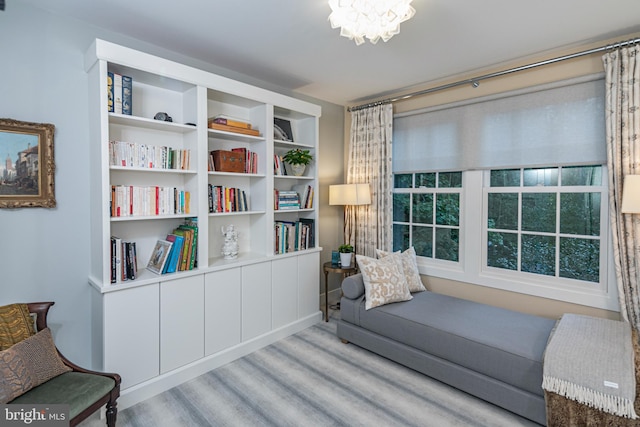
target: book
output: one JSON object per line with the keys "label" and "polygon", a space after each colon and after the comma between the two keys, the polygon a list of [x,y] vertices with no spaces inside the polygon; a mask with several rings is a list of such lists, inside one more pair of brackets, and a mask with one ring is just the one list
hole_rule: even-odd
{"label": "book", "polygon": [[218,115],[214,117],[209,119],[209,123],[213,122],[213,123],[230,126],[240,128],[248,129],[252,129],[252,125],[250,123],[235,119],[230,118],[223,115]]}
{"label": "book", "polygon": [[178,263],[180,260],[180,256],[183,246],[184,239],[183,236],[172,234],[168,234],[165,240],[172,242],[172,246],[171,251],[169,255],[169,259],[165,266],[165,273],[172,273],[177,271]]}
{"label": "book", "polygon": [[128,115],[132,115],[132,77],[122,75],[122,114]]}
{"label": "book", "polygon": [[258,130],[240,128],[232,126],[210,122],[208,126],[211,129],[225,131],[229,132],[242,134],[255,136],[259,136],[260,134]]}
{"label": "book", "polygon": [[113,113],[122,114],[122,75],[117,73],[113,73],[113,79],[114,83],[113,87],[114,97],[114,109]]}
{"label": "book", "polygon": [[112,72],[108,72],[107,75],[107,80],[108,102],[108,112],[114,112],[114,76]]}
{"label": "book", "polygon": [[157,274],[162,274],[164,267],[165,263],[166,263],[173,243],[166,240],[158,240],[151,254],[149,261],[147,265],[147,269]]}
{"label": "book", "polygon": [[186,269],[190,270],[194,269],[196,265],[197,251],[198,227],[194,225],[183,224],[178,227],[180,229],[189,230],[192,234],[190,243],[191,247],[189,251],[188,268]]}

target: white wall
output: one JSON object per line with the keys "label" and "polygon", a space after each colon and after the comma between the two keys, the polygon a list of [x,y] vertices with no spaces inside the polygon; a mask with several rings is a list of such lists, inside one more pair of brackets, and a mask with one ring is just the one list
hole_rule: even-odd
{"label": "white wall", "polygon": [[[268,89],[295,96],[277,87],[199,62],[142,42],[125,38],[73,20],[57,16],[17,1],[9,1],[4,12],[0,11],[0,117],[40,123],[53,123],[56,127],[54,148],[56,168],[55,179],[57,207],[53,209],[35,208],[9,210],[0,208],[0,305],[12,303],[51,300],[56,302],[50,313],[49,320],[58,346],[67,357],[84,366],[90,366],[91,320],[90,295],[92,291],[87,283],[90,251],[89,232],[88,183],[91,172],[88,167],[89,143],[88,109],[88,82],[83,66],[84,52],[96,37],[184,63]],[[330,152],[342,153],[343,107],[305,98],[323,107],[320,129],[321,164],[325,158],[330,162],[336,157],[328,157]],[[319,241],[323,244],[324,229],[335,228],[334,209],[321,210]],[[328,184],[342,181],[342,169],[325,175],[320,166],[321,191],[326,193]],[[0,146],[0,159],[11,153],[5,153]]]}

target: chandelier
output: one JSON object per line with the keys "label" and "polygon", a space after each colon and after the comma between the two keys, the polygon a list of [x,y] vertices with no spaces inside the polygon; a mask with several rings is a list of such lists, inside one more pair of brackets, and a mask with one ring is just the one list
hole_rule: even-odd
{"label": "chandelier", "polygon": [[361,45],[367,37],[372,44],[376,44],[380,38],[385,42],[400,32],[400,24],[414,16],[415,10],[410,4],[413,0],[328,0],[332,11],[329,18],[332,28],[341,27],[340,35],[355,41],[356,45]]}

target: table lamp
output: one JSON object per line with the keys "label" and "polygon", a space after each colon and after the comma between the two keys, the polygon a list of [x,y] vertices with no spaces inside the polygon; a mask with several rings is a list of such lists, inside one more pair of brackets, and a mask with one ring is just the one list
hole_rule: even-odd
{"label": "table lamp", "polygon": [[621,213],[640,213],[640,175],[626,175],[624,179],[624,183],[622,196]]}
{"label": "table lamp", "polygon": [[[367,205],[371,204],[371,195],[369,183],[356,183],[354,184],[350,184],[330,185],[329,190],[329,205],[335,205],[354,206]],[[347,224],[349,219],[346,213],[346,208],[345,208],[344,231],[348,229]],[[351,235],[349,239],[345,239],[345,243],[349,243]],[[353,228],[355,231],[355,223]],[[355,244],[354,246],[354,253],[355,251]],[[355,238],[353,240],[355,243]]]}

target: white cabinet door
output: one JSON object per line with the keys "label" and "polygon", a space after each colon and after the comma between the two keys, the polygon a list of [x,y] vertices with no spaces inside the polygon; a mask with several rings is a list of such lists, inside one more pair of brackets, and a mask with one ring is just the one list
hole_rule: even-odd
{"label": "white cabinet door", "polygon": [[272,261],[272,274],[271,278],[272,286],[272,299],[273,319],[272,328],[276,329],[298,320],[298,306],[297,302],[298,298],[297,290],[298,280],[298,257],[289,257]]}
{"label": "white cabinet door", "polygon": [[271,331],[271,317],[272,313],[271,298],[271,262],[263,262],[242,267],[242,340],[246,341]]}
{"label": "white cabinet door", "polygon": [[204,276],[200,274],[193,276],[160,283],[160,372],[164,373],[204,357]]}
{"label": "white cabinet door", "polygon": [[319,252],[309,253],[298,257],[298,313],[299,318],[303,318],[313,314],[319,311],[319,283],[320,267]]}
{"label": "white cabinet door", "polygon": [[150,285],[121,290],[104,294],[104,371],[119,373],[122,378],[122,390],[143,382],[159,375],[159,284]]}
{"label": "white cabinet door", "polygon": [[241,268],[233,268],[205,274],[205,355],[209,355],[241,343],[241,292],[242,288],[241,279]]}

